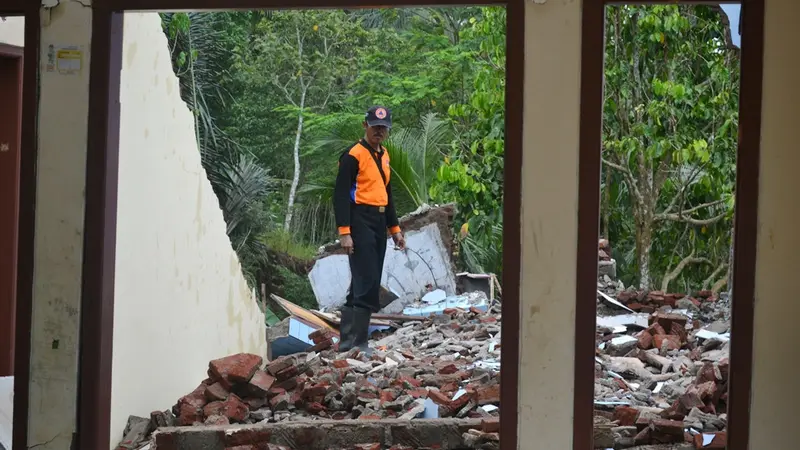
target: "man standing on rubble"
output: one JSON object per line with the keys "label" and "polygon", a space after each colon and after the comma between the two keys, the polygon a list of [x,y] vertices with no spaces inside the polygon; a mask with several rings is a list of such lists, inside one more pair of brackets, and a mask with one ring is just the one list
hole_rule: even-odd
{"label": "man standing on rubble", "polygon": [[348,252],[352,279],[346,302],[341,311],[341,318],[339,351],[348,351],[355,346],[368,353],[368,332],[371,316],[380,309],[379,300],[382,270],[387,245],[387,229],[398,249],[405,250],[405,238],[400,228],[392,197],[390,161],[388,153],[381,144],[387,138],[392,125],[390,109],[380,106],[374,106],[367,111],[363,125],[366,135],[341,155],[335,187],[334,200],[335,216],[342,248]]}

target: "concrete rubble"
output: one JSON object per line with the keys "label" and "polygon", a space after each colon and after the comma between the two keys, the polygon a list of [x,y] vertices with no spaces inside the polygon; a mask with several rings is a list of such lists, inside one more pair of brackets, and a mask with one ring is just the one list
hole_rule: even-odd
{"label": "concrete rubble", "polygon": [[[206,379],[168,410],[152,413],[150,418],[132,417],[119,449],[136,449],[148,444],[159,450],[198,449],[434,449],[499,449],[501,315],[500,287],[492,275],[459,274],[461,287],[466,276],[479,289],[454,293],[431,286],[403,304],[402,314],[381,314],[371,336],[372,357],[355,350],[342,354],[337,351],[338,334],[336,313],[306,310],[277,297],[276,301],[303,327],[287,325],[283,333],[293,336],[302,350],[267,360],[252,354],[231,355],[210,362]],[[598,316],[596,343],[594,434],[595,449],[676,450],[725,448],[729,342],[729,308],[726,300],[704,291],[693,296],[628,289],[613,278],[616,268],[608,241],[599,241]],[[318,442],[302,438],[310,433],[325,439]]]}
{"label": "concrete rubble", "polygon": [[[489,310],[451,308],[438,315],[422,320],[409,320],[393,331],[373,333],[372,339],[373,355],[368,357],[355,349],[346,353],[337,353],[335,334],[326,328],[315,331],[308,337],[316,344],[309,351],[266,361],[257,355],[237,354],[209,362],[208,376],[196,389],[179,399],[170,410],[154,414],[163,426],[192,427],[222,426],[234,424],[287,424],[302,422],[404,420],[453,418],[477,420],[478,426],[464,431],[456,448],[492,448],[498,442],[500,342],[500,312],[498,304]],[[158,428],[152,420],[142,419],[135,422],[148,433]]]}
{"label": "concrete rubble", "polygon": [[692,296],[656,291],[648,292],[626,288],[606,274],[602,274],[598,282],[598,323],[596,331],[595,400],[595,448],[652,448],[656,445],[675,445],[669,448],[721,449],[726,447],[727,403],[730,339],[729,303],[710,292],[699,292]]}
{"label": "concrete rubble", "polygon": [[[407,247],[406,251],[396,251],[391,239],[387,236],[387,250],[382,273],[382,286],[381,305],[384,313],[399,313],[408,304],[417,300],[432,289],[440,289],[450,296],[455,295],[457,288],[457,281],[454,271],[455,263],[452,253],[452,227],[455,210],[455,205],[434,206],[424,205],[417,210],[399,219],[405,234]],[[348,258],[337,242],[322,247],[309,274],[309,281],[322,311],[332,311],[341,307],[344,303],[351,279]]]}

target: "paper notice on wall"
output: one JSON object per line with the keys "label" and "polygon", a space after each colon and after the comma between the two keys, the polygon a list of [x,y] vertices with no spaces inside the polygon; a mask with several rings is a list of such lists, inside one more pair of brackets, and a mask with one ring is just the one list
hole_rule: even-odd
{"label": "paper notice on wall", "polygon": [[76,75],[81,73],[82,69],[83,49],[79,46],[58,46],[50,44],[47,51],[47,62],[45,68],[45,72],[56,72],[63,75]]}

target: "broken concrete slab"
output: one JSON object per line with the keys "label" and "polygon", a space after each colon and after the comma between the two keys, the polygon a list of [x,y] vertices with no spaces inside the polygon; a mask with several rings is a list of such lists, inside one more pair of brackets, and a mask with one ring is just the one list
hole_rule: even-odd
{"label": "broken concrete slab", "polygon": [[422,421],[411,421],[395,419],[377,421],[365,420],[323,420],[303,422],[291,422],[250,425],[168,428],[160,429],[154,434],[155,450],[224,450],[244,444],[261,448],[275,448],[266,445],[283,446],[290,449],[318,450],[339,449],[351,449],[358,445],[377,444],[379,448],[420,448],[433,447],[443,450],[452,450],[468,448],[461,436],[471,429],[481,429],[482,419],[434,419]]}
{"label": "broken concrete slab", "polygon": [[[381,284],[385,290],[398,297],[401,303],[417,300],[432,289],[443,289],[447,295],[454,295],[456,291],[456,281],[453,269],[454,265],[451,249],[452,234],[450,231],[455,210],[452,205],[442,207],[422,209],[401,219],[401,225],[405,232],[407,248],[404,252],[395,250],[391,238],[387,238],[387,250],[383,268]],[[341,251],[339,246],[336,244],[323,247],[321,256],[317,258],[309,274],[309,279],[321,310],[328,311],[339,309],[344,303],[351,279],[348,256]],[[391,300],[391,296],[385,295],[384,299]]]}

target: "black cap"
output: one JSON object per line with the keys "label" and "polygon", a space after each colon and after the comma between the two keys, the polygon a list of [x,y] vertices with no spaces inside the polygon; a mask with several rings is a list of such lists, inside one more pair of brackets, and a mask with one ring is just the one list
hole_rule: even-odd
{"label": "black cap", "polygon": [[384,126],[388,128],[392,127],[391,111],[387,108],[382,106],[374,106],[369,109],[365,115],[365,120],[370,127],[377,126]]}

